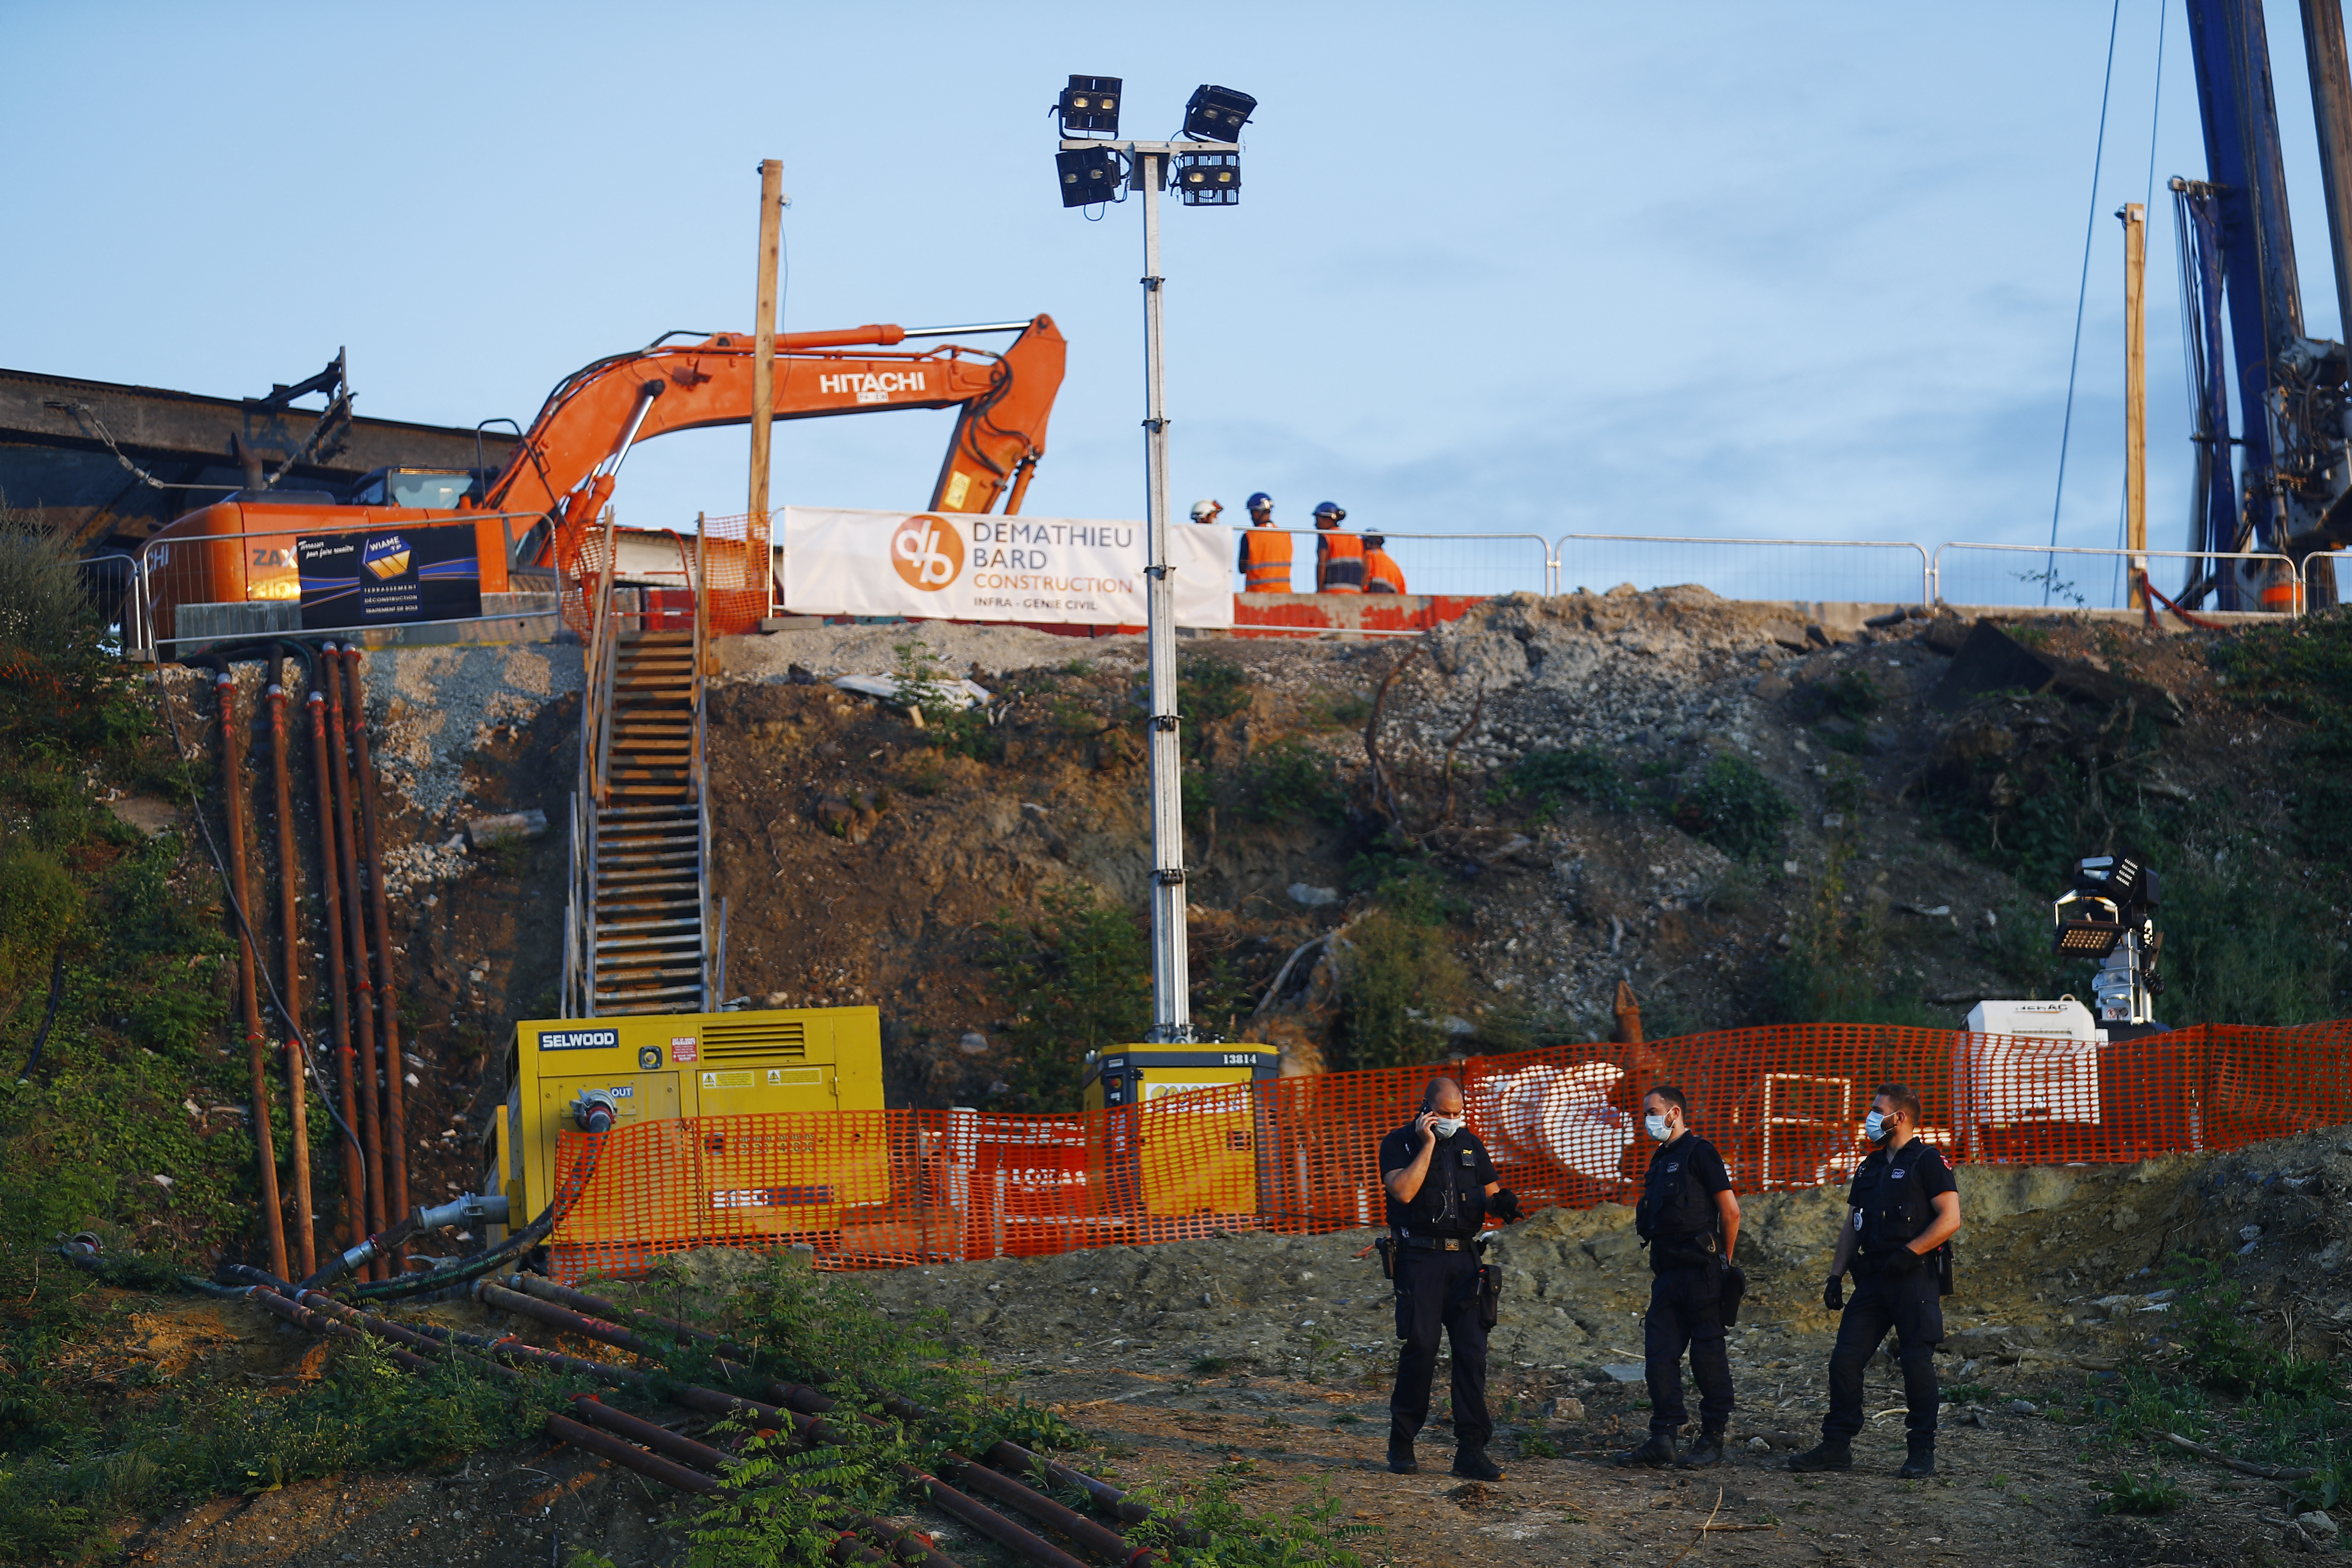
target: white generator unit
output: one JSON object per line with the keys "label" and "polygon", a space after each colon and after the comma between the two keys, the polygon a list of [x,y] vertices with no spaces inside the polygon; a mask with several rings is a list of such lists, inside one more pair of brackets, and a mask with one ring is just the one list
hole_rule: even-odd
{"label": "white generator unit", "polygon": [[2055,1122],[2096,1126],[2101,1122],[2100,1057],[2109,1039],[2085,1005],[2070,996],[2054,1001],[1984,1001],[1967,1016],[1967,1032],[1955,1049],[1954,1090],[1956,1128],[1967,1157],[1977,1157],[1984,1132],[2021,1123]]}

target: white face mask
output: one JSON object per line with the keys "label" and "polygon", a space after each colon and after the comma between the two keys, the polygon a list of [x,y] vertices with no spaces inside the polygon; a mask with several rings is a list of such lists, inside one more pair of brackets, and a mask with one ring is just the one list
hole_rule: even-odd
{"label": "white face mask", "polygon": [[1433,1129],[1440,1139],[1452,1137],[1465,1125],[1461,1119],[1438,1116],[1433,1118],[1431,1124]]}
{"label": "white face mask", "polygon": [[1644,1123],[1645,1131],[1652,1139],[1662,1142],[1669,1140],[1671,1131],[1667,1120],[1663,1116],[1654,1113],[1646,1116]]}
{"label": "white face mask", "polygon": [[1867,1140],[1874,1142],[1883,1142],[1893,1131],[1893,1119],[1874,1109],[1867,1114],[1864,1125],[1864,1132]]}

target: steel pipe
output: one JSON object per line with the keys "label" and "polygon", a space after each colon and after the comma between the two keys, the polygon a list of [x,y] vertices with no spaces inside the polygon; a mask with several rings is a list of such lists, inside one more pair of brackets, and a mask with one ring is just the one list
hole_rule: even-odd
{"label": "steel pipe", "polygon": [[272,763],[278,844],[283,1008],[289,1025],[284,1063],[288,1080],[291,1163],[297,1243],[294,1253],[305,1276],[316,1268],[315,1222],[313,1214],[307,1108],[306,1068],[299,978],[299,940],[297,877],[298,860],[289,768],[285,689],[282,680],[286,653],[281,645],[271,645],[267,693],[272,748]]}
{"label": "steel pipe", "polygon": [[[344,900],[343,928],[350,946],[349,980],[353,989],[352,1006],[352,1048],[347,1063],[357,1089],[357,1127],[362,1140],[365,1198],[362,1237],[382,1231],[387,1222],[381,1125],[377,1111],[377,1068],[374,1044],[373,988],[370,974],[366,921],[359,872],[359,841],[354,793],[347,752],[350,731],[335,644],[329,642],[320,652],[335,741],[331,758],[335,805],[335,829]],[[372,1266],[363,1278],[382,1278],[382,1268]]]}
{"label": "steel pipe", "polygon": [[339,1138],[344,1184],[345,1238],[352,1245],[368,1233],[365,1178],[356,1131],[360,1119],[356,1103],[341,910],[341,885],[325,711],[326,700],[315,673],[305,704],[310,717],[320,855],[321,895],[320,904],[326,939],[320,945],[328,960],[331,1025],[341,1101],[342,1130]]}
{"label": "steel pipe", "polygon": [[[382,858],[376,786],[368,745],[364,690],[360,671],[361,653],[356,645],[343,646],[344,667],[350,689],[348,715],[351,730],[352,770],[356,778],[369,871],[369,896],[376,967],[376,1001],[380,1011],[384,1068],[385,1213],[405,1213],[410,1209],[404,1127],[404,1072],[383,862]],[[404,1248],[395,1248],[389,1267],[392,1274],[404,1272]]]}
{"label": "steel pipe", "polygon": [[605,1343],[657,1363],[668,1352],[667,1348],[653,1344],[619,1325],[536,1299],[485,1279],[476,1289],[477,1299],[488,1305],[529,1317],[562,1331]]}
{"label": "steel pipe", "polygon": [[546,1433],[684,1492],[705,1496],[723,1489],[721,1482],[675,1461],[649,1452],[620,1437],[559,1415],[550,1415],[545,1421]]}
{"label": "steel pipe", "polygon": [[223,796],[235,911],[235,936],[238,948],[242,1002],[249,1069],[249,1116],[256,1146],[261,1206],[274,1273],[283,1277],[289,1268],[269,1110],[267,1045],[262,1030],[258,992],[257,935],[252,927],[247,844],[242,752],[236,719],[236,684],[231,666],[224,659],[215,663],[216,707],[222,753]]}

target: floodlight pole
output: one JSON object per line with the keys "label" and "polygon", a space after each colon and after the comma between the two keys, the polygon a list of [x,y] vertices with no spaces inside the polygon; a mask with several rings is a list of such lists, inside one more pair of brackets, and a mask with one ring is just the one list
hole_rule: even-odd
{"label": "floodlight pole", "polygon": [[1169,557],[1168,420],[1165,410],[1159,203],[1172,156],[1184,153],[1239,152],[1238,144],[1203,142],[1150,142],[1064,139],[1062,151],[1108,147],[1134,160],[1130,187],[1141,195],[1144,236],[1144,289],[1147,413],[1147,646],[1150,708],[1148,756],[1152,835],[1151,927],[1155,1017],[1147,1043],[1188,1043],[1197,1038],[1189,1009],[1188,925],[1181,814],[1181,763],[1172,578]]}

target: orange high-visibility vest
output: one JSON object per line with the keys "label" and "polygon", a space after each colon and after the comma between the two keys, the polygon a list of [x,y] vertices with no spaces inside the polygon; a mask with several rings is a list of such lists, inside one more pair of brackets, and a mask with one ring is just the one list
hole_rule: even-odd
{"label": "orange high-visibility vest", "polygon": [[1318,533],[1318,593],[1357,594],[1364,593],[1365,560],[1360,537],[1335,530]]}
{"label": "orange high-visibility vest", "polygon": [[1366,592],[1402,595],[1407,592],[1404,576],[1399,564],[1384,549],[1368,549],[1365,557]]}
{"label": "orange high-visibility vest", "polygon": [[1292,540],[1288,534],[1267,529],[1252,528],[1243,534],[1242,548],[1246,593],[1292,593]]}

